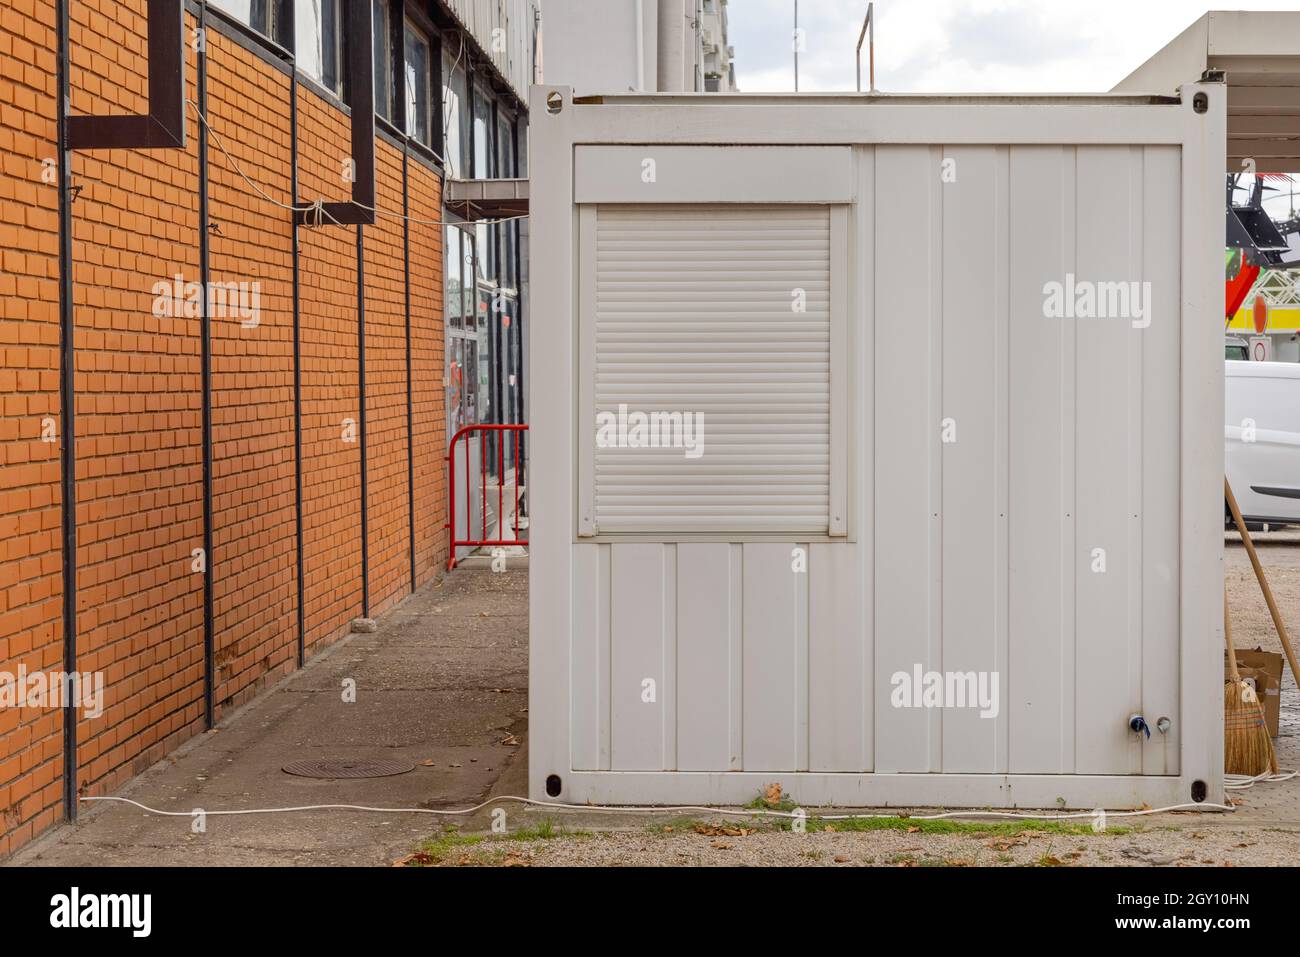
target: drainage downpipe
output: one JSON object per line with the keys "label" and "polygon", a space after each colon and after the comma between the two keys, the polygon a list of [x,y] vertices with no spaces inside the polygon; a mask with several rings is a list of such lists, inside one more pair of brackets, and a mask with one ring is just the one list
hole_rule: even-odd
{"label": "drainage downpipe", "polygon": [[365,321],[365,287],[363,226],[356,225],[358,338],[359,350],[359,412],[360,472],[362,608],[362,618],[370,618],[370,609],[368,547],[368,483],[366,426],[367,422],[366,400]]}
{"label": "drainage downpipe", "polygon": [[[77,606],[76,556],[77,544],[75,480],[75,394],[72,214],[71,203],[71,152],[68,148],[67,120],[70,107],[70,35],[69,0],[58,0],[56,9],[58,54],[57,71],[57,174],[59,229],[60,412],[61,470],[63,665],[65,674],[77,674]],[[75,695],[63,707],[62,803],[65,821],[75,821],[77,817],[77,736]]]}
{"label": "drainage downpipe", "polygon": [[403,254],[405,310],[407,464],[408,494],[408,538],[410,589],[413,594],[416,589],[415,497],[414,489],[415,479],[413,444],[414,437],[413,408],[412,316],[411,309],[409,166],[409,139],[403,139],[402,187],[403,191]]}
{"label": "drainage downpipe", "polygon": [[[203,290],[200,327],[201,349],[202,486],[204,579],[203,588],[204,651],[204,711],[206,728],[211,729],[215,722],[215,649],[213,615],[213,579],[214,575],[212,493],[212,408],[211,385],[212,359],[211,352],[210,279],[209,204],[208,190],[209,180],[207,123],[200,123],[198,131],[200,285]],[[198,52],[197,97],[204,116],[209,116],[206,93],[206,42]],[[202,37],[206,29],[206,2],[199,8],[199,30]]]}
{"label": "drainage downpipe", "polygon": [[[297,617],[297,667],[302,668],[305,663],[305,597],[303,523],[302,411],[301,340],[301,322],[300,235],[296,216],[291,216],[292,252],[294,431],[296,553]],[[299,200],[298,159],[298,86],[295,63],[290,62],[290,90],[291,204],[296,208]]]}

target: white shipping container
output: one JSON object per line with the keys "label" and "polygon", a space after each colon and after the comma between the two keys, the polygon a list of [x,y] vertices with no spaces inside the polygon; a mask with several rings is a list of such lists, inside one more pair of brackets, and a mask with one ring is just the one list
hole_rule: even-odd
{"label": "white shipping container", "polygon": [[1208,81],[1182,87],[1179,96],[766,96],[624,95],[579,98],[555,85],[532,89],[530,794],[573,803],[744,803],[775,781],[800,804],[1125,807],[1222,800],[1222,242],[1225,87]]}

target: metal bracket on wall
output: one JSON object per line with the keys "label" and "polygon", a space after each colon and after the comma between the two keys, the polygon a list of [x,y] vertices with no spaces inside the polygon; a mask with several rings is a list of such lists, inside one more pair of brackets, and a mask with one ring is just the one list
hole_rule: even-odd
{"label": "metal bracket on wall", "polygon": [[[367,42],[347,43],[347,103],[351,116],[351,157],[355,165],[355,174],[352,185],[352,200],[348,202],[325,202],[318,208],[295,210],[294,222],[301,225],[367,225],[375,223],[375,136],[373,54],[372,44]],[[351,38],[372,36],[373,22],[372,4],[356,2],[347,5],[345,35]]]}
{"label": "metal bracket on wall", "polygon": [[185,65],[183,35],[184,0],[148,0],[147,15],[148,41],[148,91],[149,113],[141,115],[67,116],[67,148],[73,150],[113,148],[145,149],[186,147],[184,111]]}

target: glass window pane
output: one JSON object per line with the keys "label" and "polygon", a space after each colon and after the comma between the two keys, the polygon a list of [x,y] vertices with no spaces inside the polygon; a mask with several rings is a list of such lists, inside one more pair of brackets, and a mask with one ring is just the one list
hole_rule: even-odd
{"label": "glass window pane", "polygon": [[391,53],[391,35],[390,0],[373,0],[373,57],[375,113],[391,122],[392,118],[392,95],[393,75]]}
{"label": "glass window pane", "polygon": [[461,314],[462,302],[462,274],[461,270],[462,256],[460,245],[461,231],[457,226],[445,226],[446,262],[445,289],[446,293],[446,323],[448,327],[457,329],[463,326]]}
{"label": "glass window pane", "polygon": [[405,65],[404,69],[406,105],[406,132],[418,141],[431,146],[430,81],[431,55],[428,40],[407,22],[405,30]]}
{"label": "glass window pane", "polygon": [[252,18],[252,10],[253,4],[252,0],[210,0],[211,4],[221,9],[242,22],[251,26],[255,25]]}
{"label": "glass window pane", "polygon": [[444,65],[443,89],[444,155],[448,177],[454,178],[468,178],[468,163],[470,111],[466,98],[466,75],[463,65],[457,65],[454,60],[448,61],[449,56],[454,57],[461,52],[458,46],[456,54],[451,54],[445,46],[443,52]]}
{"label": "glass window pane", "polygon": [[474,311],[473,300],[475,289],[474,278],[476,274],[474,247],[467,232],[462,229],[462,303],[461,314],[465,321],[466,328],[472,328]]}
{"label": "glass window pane", "polygon": [[474,90],[473,120],[474,158],[472,176],[478,179],[489,178],[495,175],[492,168],[495,154],[495,129],[492,122],[492,104],[482,87],[476,84]]}
{"label": "glass window pane", "polygon": [[295,0],[295,52],[298,69],[335,94],[341,93],[339,0]]}

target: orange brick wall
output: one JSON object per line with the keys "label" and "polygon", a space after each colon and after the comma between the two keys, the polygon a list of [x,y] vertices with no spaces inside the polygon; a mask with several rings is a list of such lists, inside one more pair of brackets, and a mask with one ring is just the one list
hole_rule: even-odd
{"label": "orange brick wall", "polygon": [[[8,0],[0,10],[0,346],[4,359],[0,374],[0,625],[0,671],[58,668],[62,658],[60,461],[59,444],[42,441],[43,423],[59,421],[58,190],[42,180],[42,160],[56,157],[54,25],[52,0]],[[58,819],[61,783],[62,712],[0,708],[0,857]]]}
{"label": "orange brick wall", "polygon": [[[202,546],[200,319],[192,316],[154,316],[154,283],[177,274],[198,279],[197,151],[97,150],[73,154],[74,182],[83,188],[73,205],[76,354],[77,670],[104,673],[106,706],[102,717],[78,720],[78,785],[99,793],[117,787],[203,727],[203,575],[192,570],[192,550]],[[72,3],[72,109],[74,113],[135,113],[147,108],[144,3]],[[187,97],[193,97],[196,59],[189,51]]]}
{"label": "orange brick wall", "polygon": [[[362,612],[360,482],[359,390],[356,227],[325,226],[300,230],[303,471],[306,636],[309,647],[341,636]],[[350,187],[343,179],[343,164],[350,154],[349,124],[342,114],[311,90],[299,88],[299,158],[300,200],[345,198]],[[352,441],[344,441],[345,428]]]}
{"label": "orange brick wall", "polygon": [[[74,217],[78,670],[104,672],[106,710],[100,718],[78,720],[78,787],[87,795],[110,792],[204,728],[204,576],[192,569],[192,553],[203,546],[201,319],[155,314],[156,282],[200,281],[198,125],[190,109],[186,150],[86,150],[73,156]],[[214,701],[218,720],[295,667],[299,637],[294,444],[292,230],[288,212],[253,194],[213,139],[209,145],[210,278],[215,283],[258,284],[257,316],[215,315],[210,319],[212,447]],[[63,656],[60,445],[41,440],[46,419],[60,430],[57,187],[42,181],[42,159],[56,156],[55,0],[5,0],[0,17],[0,391],[0,672],[61,669]],[[299,231],[305,645],[308,656],[345,633],[361,609],[361,440],[345,441],[345,420],[360,421],[356,227],[327,226]],[[390,607],[411,590],[407,474],[406,294],[402,221],[383,218],[364,229],[371,613]],[[417,584],[436,576],[446,559],[441,229],[412,224],[409,243]],[[290,76],[214,29],[208,35],[206,110],[211,126],[242,170],[279,202],[291,200]],[[147,85],[145,0],[79,0],[71,5],[73,113],[142,113]],[[61,820],[62,711],[0,708],[0,857]],[[350,142],[349,121],[338,104],[299,83],[299,201],[349,198],[342,173]],[[440,178],[413,158],[407,162],[411,215],[440,220]],[[403,154],[382,138],[377,144],[377,203],[401,211]],[[197,54],[187,54],[187,97],[197,99]]]}
{"label": "orange brick wall", "polygon": [[[233,309],[211,319],[212,381],[214,630],[218,714],[243,703],[267,683],[292,671],[297,661],[295,474],[294,465],[292,227],[288,213],[251,192],[214,141],[209,144],[209,218],[220,230],[210,234],[210,273],[213,283],[241,284],[240,306],[258,308]],[[281,202],[290,203],[292,173],[290,79],[229,39],[212,30],[208,45],[207,116],[215,134],[248,176]]]}
{"label": "orange brick wall", "polygon": [[[368,526],[371,615],[381,612],[410,590],[409,514],[407,488],[407,448],[404,241],[402,220],[379,216],[375,225],[366,230],[366,266],[365,270],[368,493],[370,506]],[[403,155],[382,139],[377,150],[377,207],[401,212]]]}
{"label": "orange brick wall", "polygon": [[442,569],[448,556],[448,533],[445,527],[448,491],[446,470],[447,426],[443,321],[444,288],[443,283],[443,227],[429,224],[441,221],[441,181],[435,172],[413,158],[408,162],[408,188],[410,224],[410,260],[414,460],[415,486],[415,549],[417,586],[435,577]]}

